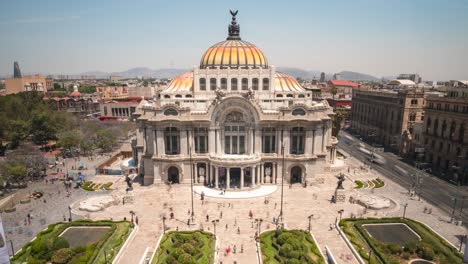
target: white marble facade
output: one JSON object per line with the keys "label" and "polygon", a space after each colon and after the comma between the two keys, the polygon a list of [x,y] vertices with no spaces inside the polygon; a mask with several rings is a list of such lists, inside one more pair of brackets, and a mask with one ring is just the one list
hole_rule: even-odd
{"label": "white marble facade", "polygon": [[283,176],[285,183],[313,184],[320,178],[335,159],[336,138],[331,136],[333,110],[325,100],[317,101],[312,99],[312,92],[305,89],[292,77],[285,74],[276,72],[275,67],[268,65],[262,51],[252,44],[243,41],[231,31],[231,23],[228,39],[209,48],[202,58],[199,66],[195,66],[193,70],[174,79],[167,87],[163,87],[152,101],[142,101],[136,111],[138,130],[136,140],[133,141],[134,158],[138,163],[140,172],[143,176],[145,185],[161,183],[191,183],[191,174],[193,183],[223,189],[237,188],[236,189],[249,188],[264,184],[280,184]]}

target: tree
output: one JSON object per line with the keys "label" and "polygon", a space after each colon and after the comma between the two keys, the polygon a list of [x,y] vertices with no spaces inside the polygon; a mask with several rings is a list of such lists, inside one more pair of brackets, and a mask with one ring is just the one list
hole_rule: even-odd
{"label": "tree", "polygon": [[107,152],[111,151],[116,144],[117,142],[117,137],[114,133],[113,131],[104,129],[99,129],[96,134],[97,136],[96,144],[98,148],[100,148],[103,152]]}
{"label": "tree", "polygon": [[64,91],[65,89],[58,83],[54,83],[53,89],[57,91]]}
{"label": "tree", "polygon": [[31,131],[32,139],[34,143],[39,145],[43,145],[47,144],[49,140],[56,138],[56,134],[57,130],[55,126],[58,123],[52,123],[49,116],[44,113],[38,113],[33,116],[31,123]]}
{"label": "tree", "polygon": [[337,137],[341,128],[341,125],[344,119],[344,114],[342,110],[338,110],[335,115],[333,119],[332,136]]}
{"label": "tree", "polygon": [[335,95],[337,94],[337,88],[334,86],[332,86],[331,91],[333,102],[333,106],[335,111],[336,109]]}
{"label": "tree", "polygon": [[83,137],[80,131],[76,130],[66,130],[59,134],[57,144],[62,147],[70,151],[74,148],[75,148],[79,147],[83,139]]}
{"label": "tree", "polygon": [[146,87],[148,87],[148,80],[144,80],[143,82],[143,86]]}

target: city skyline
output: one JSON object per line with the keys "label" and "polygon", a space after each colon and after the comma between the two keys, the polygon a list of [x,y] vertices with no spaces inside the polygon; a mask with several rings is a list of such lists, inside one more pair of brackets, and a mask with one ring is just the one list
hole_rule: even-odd
{"label": "city skyline", "polygon": [[52,0],[39,3],[32,1],[20,1],[12,3],[3,3],[0,13],[0,34],[6,37],[0,50],[0,75],[13,75],[13,61],[18,61],[23,73],[34,72],[49,74],[78,74],[88,71],[119,72],[135,67],[162,68],[189,68],[199,63],[200,57],[208,47],[226,38],[230,17],[228,9],[239,9],[238,20],[241,30],[240,34],[243,39],[253,43],[263,50],[270,64],[280,67],[291,67],[335,73],[345,70],[359,72],[379,77],[392,76],[405,72],[417,72],[426,80],[468,79],[468,60],[468,37],[464,33],[468,20],[464,15],[468,10],[468,2],[462,1],[394,1],[387,3],[368,1],[334,1],[330,3],[297,1],[271,4],[263,1],[253,5],[245,0],[232,3],[176,1],[170,3],[161,1],[140,1],[135,4],[125,1],[103,1],[96,3],[89,1],[67,3]]}

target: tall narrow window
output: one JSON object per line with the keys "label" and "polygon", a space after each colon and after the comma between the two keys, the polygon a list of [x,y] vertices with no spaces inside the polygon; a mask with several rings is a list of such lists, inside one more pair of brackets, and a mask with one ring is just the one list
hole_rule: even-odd
{"label": "tall narrow window", "polygon": [[248,90],[248,79],[246,78],[242,78],[242,90]]}
{"label": "tall narrow window", "polygon": [[227,79],[226,78],[222,78],[221,81],[221,89],[226,90],[227,90]]}
{"label": "tall narrow window", "polygon": [[207,128],[194,128],[194,136],[195,152],[198,153],[207,153],[208,149],[208,132]]}
{"label": "tall narrow window", "polygon": [[178,129],[174,127],[167,127],[165,130],[165,150],[168,155],[180,154],[180,134]]}
{"label": "tall narrow window", "polygon": [[293,127],[291,131],[291,140],[290,153],[293,154],[304,154],[305,135],[305,131],[303,127]]}
{"label": "tall narrow window", "polygon": [[257,90],[259,89],[258,85],[259,87],[259,82],[258,78],[253,78],[252,81],[252,88],[253,90]]}
{"label": "tall narrow window", "polygon": [[263,78],[262,89],[265,90],[269,90],[269,79],[267,78]]}
{"label": "tall narrow window", "polygon": [[210,81],[210,90],[216,90],[216,78],[211,78]]}
{"label": "tall narrow window", "polygon": [[204,78],[200,78],[199,81],[200,90],[206,90],[206,79]]}
{"label": "tall narrow window", "polygon": [[262,133],[262,152],[265,153],[275,153],[276,151],[276,147],[275,149],[276,143],[276,129],[271,127],[267,128],[263,128]]}
{"label": "tall narrow window", "polygon": [[231,81],[231,90],[238,90],[238,79],[236,78],[232,78]]}

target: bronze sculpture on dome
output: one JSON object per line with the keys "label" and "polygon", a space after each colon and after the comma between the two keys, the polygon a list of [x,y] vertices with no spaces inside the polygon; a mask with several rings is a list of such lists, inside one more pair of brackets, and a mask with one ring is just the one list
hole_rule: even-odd
{"label": "bronze sculpture on dome", "polygon": [[228,32],[229,36],[228,36],[227,40],[240,40],[240,27],[237,23],[236,20],[236,16],[238,12],[238,10],[233,11],[231,10],[230,9],[231,16],[232,14],[232,19],[231,23],[228,28]]}

